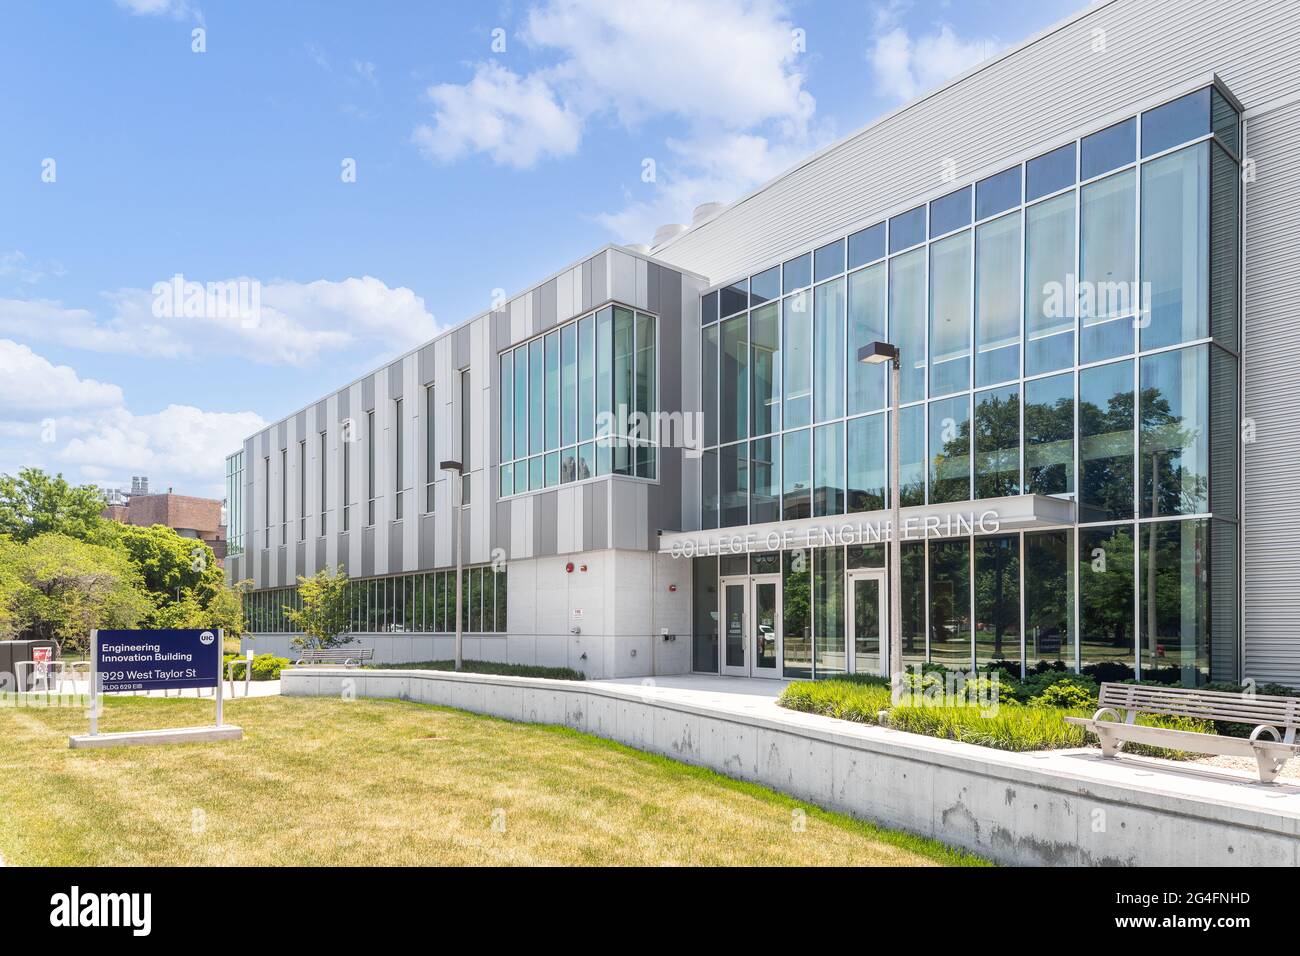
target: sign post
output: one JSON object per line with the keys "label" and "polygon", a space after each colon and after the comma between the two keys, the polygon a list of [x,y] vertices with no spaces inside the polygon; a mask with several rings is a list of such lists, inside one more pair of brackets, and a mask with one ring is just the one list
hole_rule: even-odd
{"label": "sign post", "polygon": [[[224,723],[222,673],[223,643],[221,629],[189,630],[94,630],[91,635],[89,734],[70,736],[69,746],[75,748],[236,739],[242,739],[242,728]],[[104,692],[167,690],[212,687],[215,692],[215,724],[208,726],[103,734],[99,734],[98,719]]]}

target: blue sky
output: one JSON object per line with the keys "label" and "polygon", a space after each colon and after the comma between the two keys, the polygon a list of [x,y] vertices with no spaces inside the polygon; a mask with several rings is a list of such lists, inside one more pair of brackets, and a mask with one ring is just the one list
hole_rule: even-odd
{"label": "blue sky", "polygon": [[[1084,0],[969,0],[862,3],[690,0],[617,4],[593,0],[480,3],[244,2],[240,0],[85,0],[75,3],[8,2],[0,51],[0,287],[0,473],[33,464],[113,488],[137,473],[184,493],[220,495],[223,457],[242,437],[484,308],[497,288],[512,294],[604,243],[648,241],[656,224],[686,220],[698,201],[730,201],[818,148],[1086,5]],[[153,287],[178,274],[201,283],[242,279],[260,284],[259,320],[156,316]],[[654,159],[654,182],[642,180],[645,159]],[[355,182],[342,181],[347,160],[355,161]]]}

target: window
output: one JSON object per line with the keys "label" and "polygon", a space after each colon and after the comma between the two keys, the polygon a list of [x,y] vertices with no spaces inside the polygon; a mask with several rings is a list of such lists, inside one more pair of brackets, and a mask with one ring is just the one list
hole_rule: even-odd
{"label": "window", "polygon": [[228,529],[227,552],[230,556],[237,556],[243,553],[244,547],[244,451],[239,451],[227,457],[225,475],[226,481],[225,504],[226,509],[225,520]]}
{"label": "window", "polygon": [[1070,530],[1057,530],[1024,534],[1024,580],[1025,590],[1024,611],[1026,631],[1025,668],[1032,669],[1041,666],[1073,665],[1075,657],[1073,642],[1074,577],[1072,567],[1074,536]]}
{"label": "window", "polygon": [[814,452],[813,456],[814,482],[813,512],[815,516],[835,515],[844,513],[844,490],[845,479],[844,456],[844,426],[841,421],[816,427],[814,434]]}
{"label": "window", "polygon": [[814,675],[819,678],[847,671],[844,587],[844,550],[837,547],[813,549],[813,611]]}
{"label": "window", "polygon": [[1209,143],[1203,143],[1145,163],[1142,169],[1141,203],[1142,207],[1141,276],[1148,300],[1141,303],[1143,311],[1140,333],[1142,349],[1157,348],[1209,336]]}
{"label": "window", "polygon": [[1029,202],[1076,184],[1076,144],[1072,142],[1048,153],[1026,162],[1025,183],[1026,201]]}
{"label": "window", "polygon": [[753,440],[751,444],[752,453],[750,475],[752,485],[750,507],[750,522],[754,524],[780,521],[781,490],[780,469],[780,439],[773,437]]}
{"label": "window", "polygon": [[806,288],[812,284],[812,256],[810,252],[783,263],[783,280],[782,287],[783,293],[789,293],[799,289]]}
{"label": "window", "polygon": [[319,493],[320,505],[319,536],[325,536],[327,529],[327,514],[328,510],[327,483],[328,460],[327,455],[327,431],[321,431],[318,435],[319,471]]}
{"label": "window", "polygon": [[305,439],[298,442],[298,474],[299,518],[298,541],[306,541],[307,513],[307,444]]}
{"label": "window", "polygon": [[287,448],[280,448],[280,513],[281,520],[280,527],[281,532],[280,541],[281,545],[287,544],[288,489],[288,477]]}
{"label": "window", "polygon": [[886,251],[886,224],[882,222],[854,234],[848,237],[848,268],[852,269],[884,258]]}
{"label": "window", "polygon": [[783,466],[783,519],[787,521],[811,516],[811,463],[812,459],[811,434],[807,428],[799,431],[785,433],[783,440],[782,462]]}
{"label": "window", "polygon": [[925,337],[926,253],[924,249],[917,249],[889,260],[889,322],[891,341],[899,348],[901,367],[900,400],[905,403],[916,401],[925,397],[926,360]]}
{"label": "window", "polygon": [[844,400],[844,353],[845,279],[839,278],[815,287],[814,299],[814,333],[813,344],[814,366],[813,373],[814,421],[822,422],[843,416]]}
{"label": "window", "polygon": [[975,460],[975,495],[977,499],[1020,495],[1020,411],[1019,386],[1011,385],[975,393],[974,436]]}
{"label": "window", "polygon": [[1020,205],[1022,182],[1020,165],[988,178],[976,183],[976,220],[982,220]]}
{"label": "window", "polygon": [[1138,566],[1141,675],[1143,679],[1195,687],[1210,679],[1210,646],[1211,640],[1209,591],[1210,523],[1209,518],[1183,521],[1151,522],[1138,526],[1140,555]]}
{"label": "window", "polygon": [[970,230],[931,244],[930,327],[930,395],[943,395],[970,388],[971,250],[972,243]]}
{"label": "window", "polygon": [[970,401],[968,396],[961,395],[932,402],[929,407],[929,501],[934,503],[970,500]]}
{"label": "window", "polygon": [[266,456],[264,460],[264,480],[263,485],[264,493],[264,546],[269,548],[271,544],[271,482],[270,457]]}
{"label": "window", "polygon": [[930,236],[939,236],[971,224],[971,187],[967,186],[930,202]]}
{"label": "window", "polygon": [[1134,505],[1133,468],[1133,369],[1131,360],[1082,370],[1079,375],[1079,395],[1080,521],[1101,521],[1132,517]]}
{"label": "window", "polygon": [[847,512],[852,513],[880,510],[886,507],[887,474],[885,429],[887,415],[877,414],[851,419],[847,422]]}
{"label": "window", "polygon": [[1100,664],[1119,664],[1118,668],[1108,668],[1101,673],[1105,680],[1121,680],[1134,676],[1134,552],[1133,525],[1079,528],[1080,650],[1082,672],[1088,674],[1096,673]]}
{"label": "window", "polygon": [[[425,513],[433,513],[435,509],[435,496],[438,473],[438,461],[436,449],[436,406],[434,385],[425,386],[425,478]],[[503,363],[502,378],[508,392],[503,399],[503,406],[508,408],[511,399],[509,393],[512,371],[507,371]],[[508,447],[512,444],[512,439],[507,432],[503,430],[503,448]],[[503,415],[503,419],[508,419],[509,415]]]}
{"label": "window", "polygon": [[784,390],[783,411],[785,428],[804,427],[812,422],[812,328],[810,302],[811,295],[805,291],[783,299],[783,334],[784,340],[783,357],[784,365],[783,384]]}
{"label": "window", "polygon": [[1204,345],[1145,356],[1140,360],[1139,469],[1138,513],[1142,518],[1205,513],[1209,504],[1209,392],[1208,346]]}
{"label": "window", "polygon": [[[609,306],[500,353],[502,377],[513,376],[512,402],[503,394],[501,409],[503,435],[498,487],[500,496],[525,493],[611,473],[654,480],[658,473],[658,448],[655,430],[658,395],[657,318],[620,306]],[[716,398],[716,386],[707,380],[717,373],[717,363],[705,361],[703,389],[706,405]],[[706,353],[719,334],[716,323],[702,331],[702,350]],[[743,326],[749,319],[742,315],[723,323]],[[716,443],[716,434],[706,436],[707,443]],[[715,414],[705,418],[716,425]]]}
{"label": "window", "polygon": [[975,635],[976,665],[981,668],[995,661],[1011,663],[1013,672],[1018,672],[1021,659],[1020,636],[1020,571],[1019,538],[1014,534],[974,538],[974,590],[976,622]]}
{"label": "window", "polygon": [[748,520],[748,442],[722,446],[719,453],[720,487],[719,495],[720,503],[719,527],[731,527],[746,524]]}
{"label": "window", "polygon": [[811,560],[808,550],[786,550],[784,554],[782,569],[783,579],[782,624],[783,632],[783,677],[796,679],[811,677],[813,656],[811,601]]}
{"label": "window", "polygon": [[926,237],[926,206],[921,206],[889,219],[889,250],[891,254],[910,248],[925,241]]}
{"label": "window", "polygon": [[1076,310],[1075,284],[1069,278],[1075,275],[1075,194],[1071,192],[1029,207],[1026,211],[1025,353],[1024,371],[1027,376],[1066,368],[1074,364],[1074,329]]}
{"label": "window", "polygon": [[1106,129],[1083,138],[1081,149],[1081,178],[1086,181],[1109,171],[1134,162],[1136,154],[1136,120],[1131,118]]}
{"label": "window", "polygon": [[1024,386],[1024,438],[1025,494],[1063,495],[1074,491],[1074,383],[1072,374],[1065,374],[1027,381]]}
{"label": "window", "polygon": [[903,406],[900,415],[900,504],[906,507],[926,504],[926,435],[925,426],[926,410],[924,405]]}
{"label": "window", "polygon": [[1015,380],[1020,376],[1020,294],[1021,222],[1019,212],[980,225],[976,231],[975,320],[975,383],[977,387]]}
{"label": "window", "polygon": [[887,341],[885,264],[882,262],[850,274],[848,278],[848,346],[846,356],[848,371],[848,415],[878,410],[886,405],[886,366],[882,364],[865,364],[856,360],[859,349],[875,341]]}
{"label": "window", "polygon": [[1134,345],[1132,316],[1137,308],[1134,251],[1136,221],[1135,198],[1136,173],[1129,170],[1085,186],[1081,194],[1080,304],[1080,363],[1089,363],[1131,353]]}
{"label": "window", "polygon": [[1211,88],[1207,87],[1143,113],[1141,119],[1142,157],[1150,156],[1209,133],[1211,129]]}
{"label": "window", "polygon": [[720,440],[723,444],[748,437],[748,417],[749,393],[747,316],[741,315],[721,322],[721,350],[720,403],[721,407]]}
{"label": "window", "polygon": [[839,240],[817,249],[814,254],[814,282],[821,282],[843,272],[845,265],[845,245],[843,240]]}
{"label": "window", "polygon": [[345,428],[343,435],[342,448],[343,455],[342,472],[342,488],[343,492],[342,509],[343,514],[342,525],[342,531],[346,533],[350,530],[351,500],[351,448],[353,440],[352,428]]}
{"label": "window", "polygon": [[781,429],[781,389],[780,374],[781,368],[779,303],[773,302],[754,310],[751,314],[750,326],[751,342],[752,404],[751,417],[753,434],[759,437]]}
{"label": "window", "polygon": [[[513,394],[514,384],[514,352],[508,350],[501,353],[499,357],[500,421],[500,441],[499,462],[508,462],[514,460],[514,439],[513,435],[514,421],[514,398]],[[429,474],[434,474],[430,469]]]}
{"label": "window", "polygon": [[779,298],[781,293],[781,271],[779,265],[750,278],[750,306],[754,307]]}
{"label": "window", "polygon": [[376,451],[377,435],[375,429],[375,419],[374,410],[366,412],[367,424],[367,495],[368,502],[366,526],[373,526],[375,522],[376,500]]}
{"label": "window", "polygon": [[474,466],[472,459],[472,395],[470,368],[460,369],[460,447],[462,471],[461,476],[461,497],[460,502],[462,506],[470,504],[471,472]]}
{"label": "window", "polygon": [[395,510],[394,516],[395,520],[402,520],[404,515],[404,447],[403,399],[396,399],[393,403],[393,438]]}
{"label": "window", "polygon": [[748,280],[745,279],[719,290],[720,315],[724,318],[745,310],[748,306]]}
{"label": "window", "polygon": [[970,611],[970,550],[972,539],[958,538],[933,541],[929,547],[929,660],[951,668],[968,669],[972,667],[973,650]]}

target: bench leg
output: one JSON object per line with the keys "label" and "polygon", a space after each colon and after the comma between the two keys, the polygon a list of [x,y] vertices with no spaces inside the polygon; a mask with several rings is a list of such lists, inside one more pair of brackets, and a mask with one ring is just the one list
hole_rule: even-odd
{"label": "bench leg", "polygon": [[1259,772],[1260,783],[1272,783],[1281,769],[1285,761],[1276,758],[1264,751],[1257,749],[1255,753]]}
{"label": "bench leg", "polygon": [[1103,758],[1115,758],[1123,743],[1113,735],[1104,731],[1098,731],[1098,736]]}

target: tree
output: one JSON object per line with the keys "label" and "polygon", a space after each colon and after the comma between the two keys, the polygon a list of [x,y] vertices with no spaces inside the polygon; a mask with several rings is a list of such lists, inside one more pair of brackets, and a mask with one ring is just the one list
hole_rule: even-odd
{"label": "tree", "polygon": [[170,527],[156,524],[147,528],[109,522],[94,538],[97,543],[123,550],[139,571],[144,585],[154,596],[155,603],[160,609],[172,602],[192,597],[204,611],[224,588],[223,574],[209,545],[199,539],[183,537]]}
{"label": "tree", "polygon": [[154,609],[142,588],[139,574],[126,555],[105,546],[84,542],[63,534],[47,533],[22,543],[0,537],[0,566],[6,567],[9,579],[6,615],[11,618],[11,629],[30,638],[55,640],[64,651],[85,651],[91,629],[132,628]]}
{"label": "tree", "polygon": [[60,474],[52,477],[37,468],[22,468],[17,477],[0,474],[0,535],[9,535],[16,541],[25,542],[45,533],[55,533],[86,541],[103,523],[101,516],[105,501],[102,491],[93,485],[71,486]]}
{"label": "tree", "polygon": [[295,646],[302,648],[329,648],[352,642],[351,638],[343,639],[350,626],[349,579],[340,566],[337,570],[322,569],[310,578],[298,576],[298,592],[302,609],[285,606],[284,610],[289,621],[303,636],[293,638]]}

